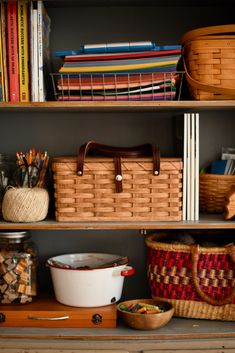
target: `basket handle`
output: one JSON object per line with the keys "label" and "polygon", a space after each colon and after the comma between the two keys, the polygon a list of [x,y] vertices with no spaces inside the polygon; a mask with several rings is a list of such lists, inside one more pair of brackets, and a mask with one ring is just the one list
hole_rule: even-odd
{"label": "basket handle", "polygon": [[235,33],[235,24],[228,24],[226,25],[222,25],[212,26],[201,28],[196,29],[189,31],[183,35],[182,39],[181,37],[181,42],[183,45],[187,42],[193,40],[198,37],[216,34],[224,34]]}
{"label": "basket handle", "polygon": [[[191,245],[192,263],[192,277],[193,283],[197,292],[197,293],[202,300],[209,304],[219,306],[223,305],[228,304],[235,298],[235,288],[232,289],[230,293],[226,298],[219,300],[214,299],[210,298],[207,294],[204,293],[200,286],[199,281],[197,274],[197,268],[199,257],[199,247],[196,243],[195,245]],[[230,256],[233,262],[235,263],[235,246],[232,244],[230,244],[225,247],[227,252]]]}
{"label": "basket handle", "polygon": [[220,85],[219,87],[203,83],[200,82],[192,78],[192,77],[189,73],[187,67],[183,54],[184,50],[182,50],[182,56],[184,69],[187,82],[191,84],[194,88],[200,89],[204,91],[221,94],[235,95],[235,88],[221,87]]}
{"label": "basket handle", "polygon": [[97,143],[94,141],[89,141],[82,145],[79,150],[77,162],[77,175],[82,177],[84,166],[84,161],[89,151],[98,152],[104,156],[113,157],[115,165],[115,180],[116,192],[122,192],[122,180],[121,161],[121,157],[132,157],[137,158],[135,157],[153,156],[153,175],[158,176],[160,173],[160,152],[158,146],[154,144],[145,144],[133,147],[116,147]]}

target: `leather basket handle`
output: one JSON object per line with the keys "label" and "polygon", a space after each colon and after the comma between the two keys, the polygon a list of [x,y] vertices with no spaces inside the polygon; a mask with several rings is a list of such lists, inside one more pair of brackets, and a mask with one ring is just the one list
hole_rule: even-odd
{"label": "leather basket handle", "polygon": [[216,34],[220,35],[221,34],[230,34],[235,33],[235,24],[229,24],[225,25],[211,26],[208,27],[200,28],[189,31],[183,35],[183,36],[181,39],[181,44],[184,45],[185,45],[186,42],[193,40],[198,37]]}
{"label": "leather basket handle", "polygon": [[[212,305],[219,306],[220,306],[231,303],[232,299],[234,299],[235,297],[235,288],[232,289],[230,293],[226,298],[219,300],[213,299],[209,297],[206,293],[204,293],[200,286],[199,281],[197,274],[197,268],[199,257],[199,246],[197,245],[192,245],[191,247],[192,261],[192,279],[197,293],[202,300],[207,303]],[[227,252],[230,256],[233,262],[235,263],[235,246],[232,244],[230,244],[226,246],[226,250]]]}
{"label": "leather basket handle", "polygon": [[77,162],[77,175],[82,177],[83,173],[85,157],[88,155],[89,151],[97,152],[103,156],[106,156],[114,158],[115,168],[115,178],[116,192],[122,192],[122,180],[121,161],[121,157],[130,157],[134,158],[138,157],[151,156],[153,157],[153,175],[160,175],[160,154],[158,146],[153,144],[145,144],[133,147],[116,147],[97,143],[94,141],[89,141],[82,145],[79,150]]}

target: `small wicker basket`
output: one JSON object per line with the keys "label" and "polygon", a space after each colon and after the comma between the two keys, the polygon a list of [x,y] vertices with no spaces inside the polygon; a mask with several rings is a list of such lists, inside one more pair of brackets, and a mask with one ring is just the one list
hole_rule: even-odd
{"label": "small wicker basket", "polygon": [[230,100],[235,98],[235,68],[234,64],[235,52],[235,24],[229,24],[231,25],[214,26],[196,29],[188,32],[183,36],[181,40],[183,48],[182,52],[185,74],[190,94],[193,99],[200,100]]}
{"label": "small wicker basket", "polygon": [[225,205],[225,195],[235,183],[235,175],[227,175],[209,174],[205,173],[205,174],[200,175],[199,190],[199,196],[200,212],[213,213],[223,213]]}

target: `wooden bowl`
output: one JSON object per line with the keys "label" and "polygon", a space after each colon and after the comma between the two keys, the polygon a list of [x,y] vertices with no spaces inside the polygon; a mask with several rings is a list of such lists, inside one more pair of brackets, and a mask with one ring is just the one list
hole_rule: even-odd
{"label": "wooden bowl", "polygon": [[[159,328],[167,324],[173,316],[174,310],[173,306],[169,303],[163,301],[159,301],[151,299],[137,299],[135,300],[130,300],[119,303],[117,306],[118,315],[120,316],[125,324],[135,329],[142,330],[151,330]],[[132,304],[136,304],[139,303],[145,303],[159,306],[165,310],[161,313],[147,314],[132,313],[121,309],[120,306],[122,305],[129,306]]]}

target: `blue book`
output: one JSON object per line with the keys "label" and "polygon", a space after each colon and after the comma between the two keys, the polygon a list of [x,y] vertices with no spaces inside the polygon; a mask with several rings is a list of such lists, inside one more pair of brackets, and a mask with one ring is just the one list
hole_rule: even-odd
{"label": "blue book", "polygon": [[212,163],[211,170],[211,174],[225,174],[226,164],[227,166],[227,160],[214,160]]}

